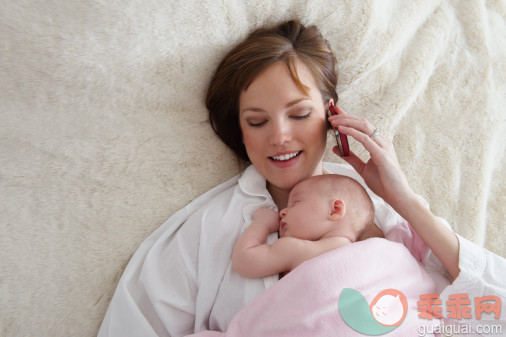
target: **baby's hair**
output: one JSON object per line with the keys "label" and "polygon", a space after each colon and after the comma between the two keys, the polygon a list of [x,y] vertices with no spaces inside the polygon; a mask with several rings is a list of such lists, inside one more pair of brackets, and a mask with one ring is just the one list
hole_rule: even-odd
{"label": "baby's hair", "polygon": [[370,237],[375,237],[380,235],[381,231],[374,223],[374,206],[369,195],[363,186],[354,179],[347,176],[335,174],[326,174],[315,176],[310,178],[312,183],[316,184],[320,192],[331,198],[340,198],[348,205],[354,206],[359,205],[361,207],[348,207],[347,210],[354,219],[356,219],[357,223],[363,226],[364,230],[361,232],[357,241],[366,239]]}

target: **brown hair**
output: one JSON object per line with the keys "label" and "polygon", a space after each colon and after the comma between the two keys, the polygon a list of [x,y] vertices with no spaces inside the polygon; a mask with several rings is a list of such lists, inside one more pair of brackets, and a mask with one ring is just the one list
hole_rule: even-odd
{"label": "brown hair", "polygon": [[336,60],[328,42],[322,36],[317,27],[313,26],[306,27],[299,22],[292,20],[280,24],[271,28],[260,28],[251,33],[246,39],[227,54],[218,67],[211,81],[207,94],[206,103],[212,128],[215,132],[229,148],[233,150],[240,159],[249,161],[245,147],[242,141],[242,134],[239,122],[239,97],[242,91],[246,89],[260,72],[269,66],[281,61],[285,62],[295,83],[306,94],[308,89],[300,80],[297,74],[295,63],[296,59],[300,60],[309,68],[322,95],[325,104],[331,97],[336,103],[338,99],[336,90],[337,80]]}

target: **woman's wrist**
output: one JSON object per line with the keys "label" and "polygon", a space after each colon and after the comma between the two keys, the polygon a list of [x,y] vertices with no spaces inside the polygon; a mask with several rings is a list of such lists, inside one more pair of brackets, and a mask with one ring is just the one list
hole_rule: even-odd
{"label": "woman's wrist", "polygon": [[405,193],[400,197],[398,196],[396,200],[388,204],[402,217],[407,220],[407,219],[413,211],[417,209],[426,208],[426,205],[422,201],[419,196],[410,189],[410,190]]}
{"label": "woman's wrist", "polygon": [[421,237],[426,244],[441,261],[454,280],[458,275],[460,270],[458,265],[459,259],[459,242],[457,236],[452,231],[439,221],[435,215],[430,210],[422,199],[417,195],[413,193],[404,202],[399,205],[399,209],[395,209],[411,226],[416,233]]}

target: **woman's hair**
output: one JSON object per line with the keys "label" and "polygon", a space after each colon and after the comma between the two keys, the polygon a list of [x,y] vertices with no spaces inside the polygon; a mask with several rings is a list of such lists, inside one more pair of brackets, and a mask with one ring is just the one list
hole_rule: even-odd
{"label": "woman's hair", "polygon": [[241,43],[228,53],[218,67],[211,81],[207,94],[206,103],[212,128],[227,146],[233,150],[240,159],[249,160],[242,138],[239,120],[239,98],[242,91],[247,89],[258,74],[263,70],[281,60],[287,64],[290,74],[295,83],[303,92],[307,94],[307,87],[300,81],[295,64],[297,58],[309,68],[322,95],[324,104],[331,98],[337,103],[338,98],[336,90],[337,80],[336,59],[332,52],[329,43],[322,36],[317,27],[313,26],[306,27],[299,22],[291,20],[270,28],[261,28],[254,31]]}

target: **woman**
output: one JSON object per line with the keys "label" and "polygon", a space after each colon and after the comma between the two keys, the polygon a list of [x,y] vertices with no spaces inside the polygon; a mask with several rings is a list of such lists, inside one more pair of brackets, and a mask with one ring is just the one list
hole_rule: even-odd
{"label": "woman", "polygon": [[[327,118],[329,100],[337,101],[335,59],[329,46],[315,27],[305,27],[293,20],[273,28],[256,30],[225,57],[212,80],[206,100],[212,126],[220,138],[243,160],[252,163],[242,174],[216,187],[175,214],[141,245],[124,272],[100,330],[99,336],[179,336],[207,329],[225,331],[232,317],[256,296],[278,280],[277,275],[259,279],[245,279],[232,271],[230,260],[234,244],[240,234],[251,222],[254,211],[262,206],[277,210],[285,207],[290,190],[298,182],[308,177],[328,172],[348,175],[367,185],[375,194],[370,194],[376,209],[375,222],[385,233],[405,217],[442,262],[443,269],[433,255],[428,257],[429,271],[444,286],[450,282],[444,278],[444,268],[449,272],[451,280],[462,277],[466,286],[480,281],[479,293],[504,291],[494,280],[482,280],[482,274],[470,276],[468,256],[481,256],[481,266],[496,257],[458,237],[430,212],[409,186],[400,168],[391,142],[383,136],[366,120],[349,115],[338,108],[339,115]],[[371,159],[365,163],[352,153],[346,160],[351,166],[323,163],[328,129],[331,125],[360,142],[370,153]],[[267,242],[276,241],[277,235],[271,234]],[[465,267],[459,277],[459,264]]]}

